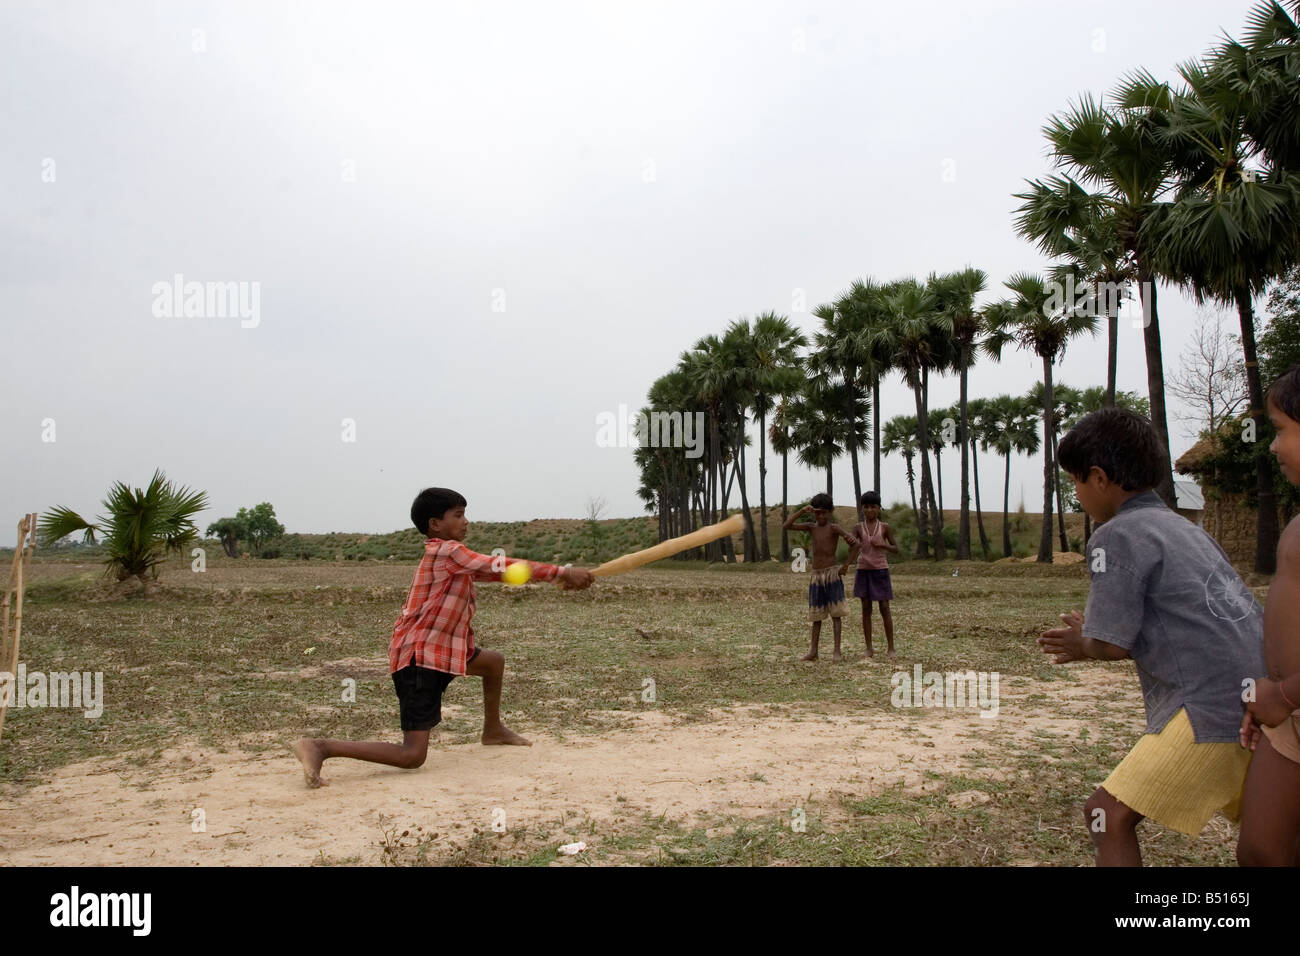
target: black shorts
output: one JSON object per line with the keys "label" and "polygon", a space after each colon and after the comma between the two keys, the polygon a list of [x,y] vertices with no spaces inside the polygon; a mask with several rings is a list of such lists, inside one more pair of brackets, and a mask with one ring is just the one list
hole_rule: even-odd
{"label": "black shorts", "polygon": [[[429,731],[441,721],[441,697],[456,674],[411,665],[391,674],[399,702],[401,729],[405,731]],[[476,648],[468,660],[472,661],[480,649]]]}

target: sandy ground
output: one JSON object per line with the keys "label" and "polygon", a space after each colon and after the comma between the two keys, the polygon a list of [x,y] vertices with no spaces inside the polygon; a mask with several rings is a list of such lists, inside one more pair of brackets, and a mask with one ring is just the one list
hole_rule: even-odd
{"label": "sandy ground", "polygon": [[[481,830],[490,831],[498,807],[507,827],[583,822],[583,840],[596,844],[602,832],[637,827],[646,812],[692,825],[714,813],[744,817],[787,815],[806,802],[865,797],[897,784],[916,792],[927,786],[924,771],[999,778],[1005,771],[972,765],[967,754],[977,748],[992,756],[1013,736],[1026,742],[1026,717],[1033,716],[1033,732],[1073,737],[1088,724],[1096,700],[1129,701],[1139,735],[1141,713],[1132,676],[1112,670],[1089,672],[1081,685],[1040,684],[1024,678],[1003,681],[999,717],[988,720],[972,709],[822,714],[758,705],[717,712],[707,721],[681,722],[653,710],[636,714],[633,729],[561,741],[541,736],[528,748],[434,744],[422,769],[399,770],[347,760],[326,762],[327,788],[308,790],[293,754],[274,737],[269,750],[239,749],[218,753],[179,745],[143,767],[123,755],[66,766],[36,788],[0,790],[0,863],[8,865],[304,865],[323,858],[375,864],[383,859],[384,830],[439,835],[431,855],[435,859]],[[1053,704],[1050,716],[1042,700],[1025,701],[1033,693],[1048,693]],[[194,809],[202,809],[206,829],[194,833]],[[949,799],[977,801],[986,795],[973,791]],[[597,832],[586,836],[588,819]]]}

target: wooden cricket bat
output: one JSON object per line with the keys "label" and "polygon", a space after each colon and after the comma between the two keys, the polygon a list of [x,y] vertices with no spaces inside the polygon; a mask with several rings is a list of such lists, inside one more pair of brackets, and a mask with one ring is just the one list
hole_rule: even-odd
{"label": "wooden cricket bat", "polygon": [[605,576],[629,572],[648,563],[664,559],[688,549],[702,546],[725,536],[740,533],[744,528],[744,517],[738,513],[723,521],[662,542],[649,548],[621,556],[592,569],[593,576]]}

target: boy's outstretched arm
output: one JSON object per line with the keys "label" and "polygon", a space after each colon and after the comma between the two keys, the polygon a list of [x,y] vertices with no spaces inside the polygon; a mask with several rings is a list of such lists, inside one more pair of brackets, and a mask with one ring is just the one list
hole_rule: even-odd
{"label": "boy's outstretched arm", "polygon": [[1060,615],[1065,626],[1044,631],[1037,640],[1043,653],[1052,655],[1055,663],[1065,663],[1082,659],[1116,660],[1128,658],[1129,654],[1126,649],[1107,642],[1081,636],[1084,616],[1076,611]]}
{"label": "boy's outstretched arm", "polygon": [[[455,569],[455,573],[471,574],[476,581],[502,581],[502,572],[493,569],[497,556],[479,554],[458,542],[456,547],[449,549],[446,556]],[[515,559],[507,562],[507,566],[516,563],[527,563],[532,570],[534,581],[560,581],[565,589],[582,589],[590,586],[594,579],[589,570],[578,568],[566,568],[546,563]]]}

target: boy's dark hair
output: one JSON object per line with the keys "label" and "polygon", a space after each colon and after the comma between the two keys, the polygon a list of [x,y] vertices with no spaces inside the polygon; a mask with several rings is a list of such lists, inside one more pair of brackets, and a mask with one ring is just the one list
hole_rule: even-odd
{"label": "boy's dark hair", "polygon": [[1080,480],[1085,480],[1092,467],[1098,467],[1113,481],[1126,491],[1146,491],[1156,486],[1161,478],[1165,460],[1164,449],[1150,420],[1131,410],[1122,408],[1106,408],[1086,415],[1059,441],[1058,454],[1060,467]]}
{"label": "boy's dark hair", "polygon": [[1288,417],[1300,423],[1300,364],[1292,366],[1273,381],[1266,393],[1266,401],[1271,403]]}
{"label": "boy's dark hair", "polygon": [[868,491],[863,493],[860,503],[865,507],[870,505],[881,506],[881,497],[879,493],[875,491]]}
{"label": "boy's dark hair", "polygon": [[419,532],[427,537],[429,521],[434,518],[441,519],[449,509],[467,506],[466,498],[454,491],[447,488],[425,488],[416,496],[411,509],[411,520]]}
{"label": "boy's dark hair", "polygon": [[823,510],[833,510],[833,504],[830,495],[823,493],[819,493],[812,497],[810,504],[814,509]]}

